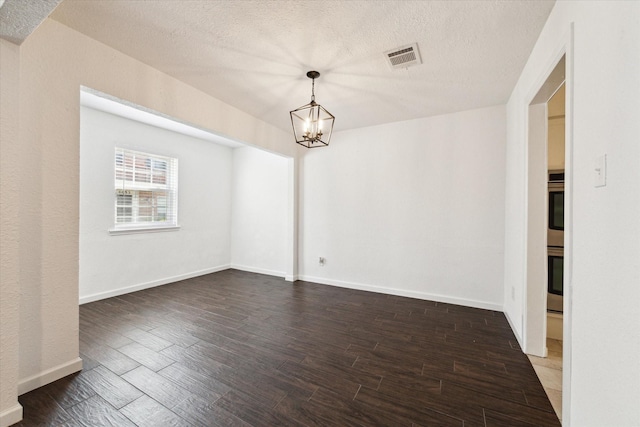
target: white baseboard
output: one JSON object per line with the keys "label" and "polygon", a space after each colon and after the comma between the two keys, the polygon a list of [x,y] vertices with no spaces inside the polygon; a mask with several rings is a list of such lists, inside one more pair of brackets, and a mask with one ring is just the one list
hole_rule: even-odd
{"label": "white baseboard", "polygon": [[7,427],[12,425],[22,420],[23,416],[23,410],[22,406],[17,402],[15,405],[8,409],[0,412],[0,427]]}
{"label": "white baseboard", "polygon": [[547,338],[563,341],[563,314],[559,313],[551,313],[547,312]]}
{"label": "white baseboard", "polygon": [[231,265],[224,265],[215,267],[175,276],[144,283],[134,285],[89,295],[82,296],[78,299],[80,305],[108,298],[138,291],[171,283],[225,270],[229,269]]}
{"label": "white baseboard", "polygon": [[81,358],[78,357],[68,362],[54,367],[22,380],[18,384],[18,395],[21,395],[53,382],[66,376],[82,370],[83,363]]}
{"label": "white baseboard", "polygon": [[300,280],[298,275],[285,275],[285,281],[292,282],[296,282],[294,281]]}
{"label": "white baseboard", "polygon": [[522,339],[518,331],[515,327],[509,315],[506,311],[503,311],[504,314],[508,322],[510,327],[516,338],[521,349],[525,349],[523,344]]}
{"label": "white baseboard", "polygon": [[278,277],[284,278],[287,274],[284,272],[278,271],[259,268],[242,265],[235,264],[231,264],[229,268],[248,272],[261,274]]}
{"label": "white baseboard", "polygon": [[299,280],[352,289],[361,290],[413,298],[440,302],[496,311],[502,312],[503,309],[502,305],[488,302],[452,297],[441,295],[407,290],[394,288],[381,287],[372,285],[328,279],[317,277],[300,275]]}

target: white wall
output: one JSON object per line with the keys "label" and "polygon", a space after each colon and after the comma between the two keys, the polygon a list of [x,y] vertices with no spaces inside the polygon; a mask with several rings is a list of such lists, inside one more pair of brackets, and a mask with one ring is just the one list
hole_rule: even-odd
{"label": "white wall", "polygon": [[287,246],[287,215],[289,192],[288,160],[283,157],[250,147],[233,149],[233,151],[231,245],[231,267],[239,269],[284,277],[286,272]]}
{"label": "white wall", "polygon": [[528,205],[527,265],[527,303],[531,306],[539,307],[539,310],[533,311],[528,318],[529,324],[529,330],[536,333],[527,333],[524,347],[528,353],[541,357],[546,357],[546,340],[547,258],[547,213],[548,181],[546,164],[547,148],[547,133],[548,118],[546,103],[530,105],[529,110],[529,123],[536,125],[529,126],[528,140],[529,139],[527,158],[528,162],[527,166],[529,178],[527,191]]}
{"label": "white wall", "polygon": [[[525,115],[530,98],[540,86],[574,26],[573,44],[568,55],[567,116],[568,134],[573,136],[567,140],[567,160],[572,168],[566,182],[572,198],[566,200],[571,222],[571,237],[568,243],[571,256],[567,272],[571,313],[565,333],[565,346],[570,345],[569,370],[565,369],[563,386],[565,393],[563,420],[567,426],[640,426],[640,320],[640,195],[640,42],[640,2],[557,2],[506,107],[508,126],[505,249],[505,310],[517,332],[522,335],[525,286],[524,240],[526,235],[526,124]],[[607,153],[607,187],[593,187],[595,157]],[[515,299],[510,298],[510,288],[515,287]]]}
{"label": "white wall", "polygon": [[2,197],[0,205],[0,363],[0,426],[10,425],[20,420],[22,415],[22,409],[17,400],[18,374],[19,317],[20,297],[19,274],[19,234],[18,230],[20,193],[15,190],[20,187],[19,176],[19,47],[0,38],[0,57],[2,67],[0,73],[0,191]]}
{"label": "white wall", "polygon": [[[4,233],[17,233],[17,238],[9,236],[11,242],[19,242],[19,248],[9,250],[18,266],[9,271],[17,274],[21,293],[19,312],[19,360],[6,359],[10,365],[2,367],[2,372],[18,372],[18,394],[80,369],[81,362],[78,356],[79,199],[80,119],[79,92],[82,85],[231,138],[295,157],[296,151],[289,134],[236,109],[148,66],[48,18],[20,45],[19,58],[13,58],[16,54],[2,55],[2,73],[19,68],[19,106],[10,106],[19,112],[19,141],[11,141],[17,151],[17,176],[8,181],[12,189],[1,194],[2,205],[19,200],[18,213],[2,223]],[[10,329],[14,310],[0,313],[4,332],[5,315]],[[15,102],[15,95],[8,95],[8,102]],[[9,336],[8,343],[15,346],[16,342]],[[8,396],[3,401],[15,400],[15,396]],[[3,120],[2,129],[3,139],[6,125]]]}
{"label": "white wall", "polygon": [[[166,130],[86,107],[81,107],[80,136],[80,241],[79,296],[81,302],[87,302],[228,268],[230,261],[231,186],[232,148]],[[126,148],[175,158],[179,161],[178,218],[180,229],[176,231],[121,235],[111,235],[107,232],[114,224],[113,192],[115,147]]]}
{"label": "white wall", "polygon": [[[505,107],[493,107],[336,133],[328,149],[308,150],[301,161],[300,270],[302,279],[343,286],[495,309],[502,308],[503,287]],[[319,266],[318,257],[326,257],[326,266]]]}

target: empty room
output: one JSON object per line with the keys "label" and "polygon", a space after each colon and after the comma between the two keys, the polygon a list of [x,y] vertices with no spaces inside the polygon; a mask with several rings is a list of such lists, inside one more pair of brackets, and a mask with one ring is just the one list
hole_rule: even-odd
{"label": "empty room", "polygon": [[640,95],[640,1],[225,0],[0,0],[0,426],[555,426],[640,427]]}

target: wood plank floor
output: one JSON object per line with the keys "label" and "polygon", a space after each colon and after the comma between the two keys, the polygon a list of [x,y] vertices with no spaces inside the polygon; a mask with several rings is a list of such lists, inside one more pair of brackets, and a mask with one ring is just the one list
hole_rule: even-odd
{"label": "wood plank floor", "polygon": [[85,370],[19,397],[25,417],[20,426],[48,425],[83,426],[434,426],[560,426],[559,422],[527,357],[521,351],[503,313],[340,288],[299,281],[292,283],[268,276],[232,270],[212,274],[80,306],[80,348]]}

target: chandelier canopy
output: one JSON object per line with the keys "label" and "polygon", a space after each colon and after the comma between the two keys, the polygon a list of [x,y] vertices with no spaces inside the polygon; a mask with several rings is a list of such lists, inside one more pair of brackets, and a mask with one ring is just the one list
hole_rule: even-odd
{"label": "chandelier canopy", "polygon": [[305,75],[312,80],[312,93],[310,103],[300,107],[290,112],[291,120],[295,138],[297,143],[308,148],[315,148],[329,145],[335,118],[332,114],[319,104],[315,103],[315,79],[319,77],[320,73],[316,71],[310,71]]}

